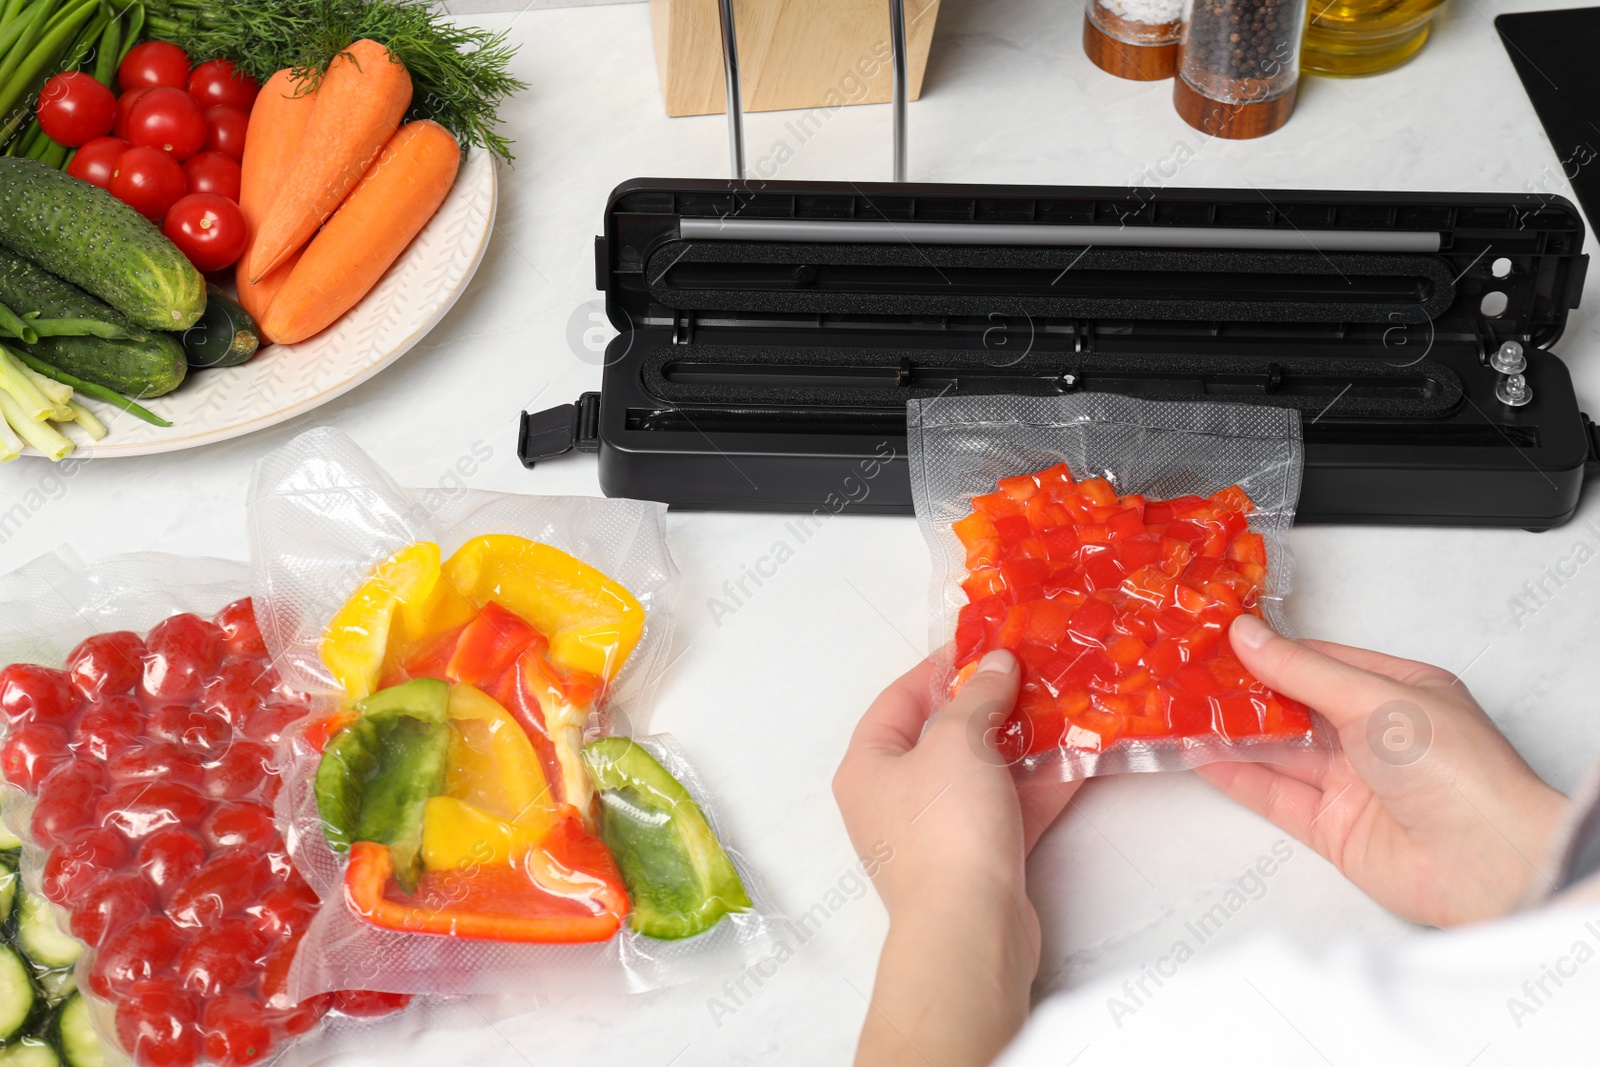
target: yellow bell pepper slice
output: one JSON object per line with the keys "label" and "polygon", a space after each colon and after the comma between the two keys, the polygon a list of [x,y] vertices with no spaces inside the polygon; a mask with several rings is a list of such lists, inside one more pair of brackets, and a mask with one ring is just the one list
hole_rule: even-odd
{"label": "yellow bell pepper slice", "polygon": [[488,535],[465,543],[443,566],[445,580],[479,608],[492,599],[524,619],[550,639],[549,659],[561,669],[581,671],[608,680],[614,678],[636,645],[644,628],[644,609],[626,588],[591,566],[551,546],[512,535]]}
{"label": "yellow bell pepper slice", "polygon": [[521,821],[504,820],[468,802],[449,796],[436,796],[427,801],[424,811],[421,851],[425,869],[431,871],[453,870],[477,866],[521,865],[548,833],[560,815],[557,808],[535,808]]}
{"label": "yellow bell pepper slice", "polygon": [[417,604],[425,601],[438,583],[441,573],[440,548],[432,542],[421,542],[403,548],[381,563],[328,623],[319,650],[324,664],[350,703],[364,699],[374,691],[383,668],[396,610],[403,604]]}
{"label": "yellow bell pepper slice", "polygon": [[451,734],[444,795],[471,805],[501,819],[516,821],[525,817],[537,807],[552,806],[551,794],[537,753],[524,730],[499,703],[476,687],[459,683],[451,688],[448,706]]}

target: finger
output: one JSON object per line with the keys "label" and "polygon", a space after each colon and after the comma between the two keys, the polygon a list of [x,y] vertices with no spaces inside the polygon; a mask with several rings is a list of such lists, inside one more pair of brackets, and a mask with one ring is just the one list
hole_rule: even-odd
{"label": "finger", "polygon": [[1017,791],[1024,832],[1025,854],[1030,854],[1043,833],[1059,816],[1082,785],[1082,779],[1071,782],[1043,782],[1017,786]]}
{"label": "finger", "polygon": [[999,729],[1014,708],[1021,681],[1020,665],[1014,654],[1005,649],[995,649],[986,654],[955,697],[935,715],[928,729],[928,740],[935,744],[947,743],[953,738],[959,738],[961,744],[970,745],[970,738],[981,737],[981,743],[992,748]]}
{"label": "finger", "polygon": [[1238,803],[1262,816],[1298,839],[1307,842],[1323,795],[1320,789],[1290,777],[1266,764],[1243,762],[1219,762],[1196,767],[1196,775]]}
{"label": "finger", "polygon": [[1364,719],[1375,709],[1396,696],[1400,686],[1394,679],[1333,657],[1318,648],[1280,636],[1257,617],[1242,614],[1233,621],[1229,636],[1234,652],[1247,669],[1264,684],[1321,712],[1336,729]]}
{"label": "finger", "polygon": [[932,710],[932,690],[935,668],[931,660],[924,660],[889,685],[867,709],[854,731],[850,745],[852,751],[877,752],[900,755],[915,745]]}
{"label": "finger", "polygon": [[1375,674],[1383,675],[1407,685],[1439,684],[1452,685],[1456,680],[1452,673],[1435,665],[1388,655],[1377,651],[1321,640],[1304,640],[1303,644],[1335,659]]}

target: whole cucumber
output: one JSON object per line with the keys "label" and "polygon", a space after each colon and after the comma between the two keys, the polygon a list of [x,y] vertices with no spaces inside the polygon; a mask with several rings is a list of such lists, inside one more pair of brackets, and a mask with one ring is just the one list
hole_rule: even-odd
{"label": "whole cucumber", "polygon": [[203,276],[150,221],[105,191],[31,159],[0,156],[0,243],[105,301],[135,323],[151,330],[183,331],[193,325],[205,311],[206,296]]}
{"label": "whole cucumber", "polygon": [[92,337],[44,337],[31,346],[8,340],[33,356],[74,376],[137,398],[156,397],[172,391],[184,380],[188,367],[178,335],[145,330],[129,321],[110,306],[58,278],[31,261],[0,246],[0,302],[19,314],[38,312],[42,318],[81,318],[108,323],[127,331],[127,339],[111,340]]}

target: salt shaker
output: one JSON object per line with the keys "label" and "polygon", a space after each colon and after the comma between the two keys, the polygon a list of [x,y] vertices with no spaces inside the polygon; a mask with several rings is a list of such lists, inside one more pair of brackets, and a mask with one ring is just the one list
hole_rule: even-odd
{"label": "salt shaker", "polygon": [[1085,52],[1096,65],[1109,73],[1132,80],[1158,80],[1171,77],[1176,69],[1184,0],[1086,0],[1083,39]]}
{"label": "salt shaker", "polygon": [[1191,125],[1211,135],[1226,138],[1251,138],[1272,132],[1286,122],[1292,112],[1298,85],[1300,48],[1306,17],[1306,0],[1187,0],[1182,26],[1174,100],[1178,113]]}

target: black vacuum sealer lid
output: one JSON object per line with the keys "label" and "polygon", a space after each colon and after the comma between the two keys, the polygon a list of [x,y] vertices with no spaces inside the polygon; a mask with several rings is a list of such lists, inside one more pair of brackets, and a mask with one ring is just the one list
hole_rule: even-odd
{"label": "black vacuum sealer lid", "polygon": [[609,320],[621,332],[657,327],[704,341],[726,330],[757,330],[786,344],[835,344],[845,335],[890,340],[993,328],[998,316],[1092,345],[1095,337],[1154,332],[1179,349],[1189,341],[1314,340],[1323,351],[1346,339],[1353,355],[1411,339],[1470,341],[1486,354],[1508,339],[1545,349],[1559,337],[1581,293],[1586,265],[1582,217],[1567,199],[1550,195],[1120,188],[634,179],[613,191],[596,249],[597,285],[606,292]]}

